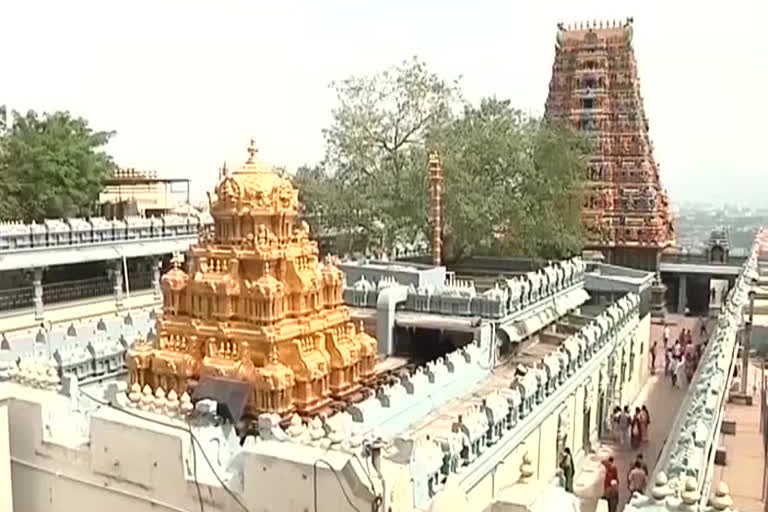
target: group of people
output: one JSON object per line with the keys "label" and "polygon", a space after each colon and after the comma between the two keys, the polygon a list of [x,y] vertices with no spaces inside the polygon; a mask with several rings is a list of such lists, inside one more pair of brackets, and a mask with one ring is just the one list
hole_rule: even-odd
{"label": "group of people", "polygon": [[[683,328],[673,346],[669,344],[669,326],[664,327],[664,373],[671,378],[672,385],[682,388],[692,380],[702,354],[707,334],[706,323],[702,322],[699,343],[694,343],[691,330]],[[655,353],[657,349],[657,344],[655,341],[652,348],[652,365],[655,366]]]}
{"label": "group of people", "polygon": [[641,407],[636,407],[634,414],[630,413],[630,406],[625,406],[623,410],[618,406],[614,408],[612,420],[613,420],[613,429],[615,440],[621,447],[625,448],[630,447],[636,449],[642,444],[648,442],[648,431],[651,420],[649,411],[645,405]]}
{"label": "group of people", "polygon": [[[611,456],[602,462],[605,470],[604,485],[604,497],[608,503],[608,508],[609,512],[616,512],[619,500],[619,480],[618,469],[613,456]],[[630,495],[636,492],[644,493],[646,489],[648,480],[648,468],[644,461],[642,453],[639,453],[630,468],[626,477],[627,487]]]}

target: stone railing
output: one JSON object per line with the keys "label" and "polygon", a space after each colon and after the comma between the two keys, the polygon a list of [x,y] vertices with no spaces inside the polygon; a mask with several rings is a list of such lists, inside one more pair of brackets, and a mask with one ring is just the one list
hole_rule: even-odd
{"label": "stone railing", "polygon": [[[521,276],[497,282],[493,288],[482,293],[477,292],[472,282],[460,280],[447,283],[441,288],[435,289],[409,287],[405,309],[419,312],[465,316],[478,316],[490,319],[500,319],[523,310],[531,305],[547,299],[583,281],[586,269],[585,263],[579,258],[574,258],[552,263],[534,272],[528,272]],[[386,287],[399,285],[392,278],[384,277],[377,284],[363,278],[352,284],[344,287],[344,301],[351,306],[364,307],[376,307],[379,292]]]}
{"label": "stone railing", "polygon": [[125,370],[124,355],[128,347],[132,345],[137,336],[153,338],[155,317],[153,310],[138,310],[120,317],[71,323],[67,326],[61,325],[49,330],[39,328],[36,334],[18,334],[8,339],[4,333],[0,339],[0,381],[11,380],[38,387],[37,374],[42,378],[51,367],[60,379],[68,375],[75,376],[81,382],[117,374]]}
{"label": "stone railing", "polygon": [[702,355],[688,391],[654,472],[654,487],[649,491],[649,496],[635,495],[627,511],[663,506],[671,511],[683,506],[685,510],[724,510],[730,501],[727,485],[720,483],[710,508],[706,508],[711,489],[712,469],[731,377],[736,360],[737,336],[742,324],[743,309],[748,297],[752,282],[757,276],[757,264],[759,247],[756,242],[751,254],[744,263],[743,268],[728,296],[715,328]]}
{"label": "stone railing", "polygon": [[[114,295],[114,279],[107,276],[98,276],[89,278],[51,283],[42,284],[43,301],[46,305]],[[34,286],[26,286],[12,289],[0,290],[0,311],[11,311],[17,309],[29,308],[33,307],[34,291]],[[154,284],[154,273],[145,271],[134,271],[129,274],[129,289],[132,294],[136,292],[153,288]],[[126,291],[124,282],[122,291]]]}
{"label": "stone railing", "polygon": [[547,417],[555,413],[565,397],[594,374],[600,374],[609,356],[623,343],[631,338],[639,323],[639,296],[629,293],[610,306],[576,333],[565,340],[559,348],[531,367],[520,365],[518,375],[505,386],[488,393],[456,417],[450,429],[423,439],[415,439],[404,432],[428,413],[451,400],[468,394],[479,380],[490,373],[488,346],[476,342],[432,362],[394,383],[379,388],[375,395],[324,421],[317,417],[307,423],[295,415],[287,429],[280,428],[278,417],[263,415],[259,418],[260,436],[361,455],[376,438],[390,443],[393,461],[408,465],[413,481],[415,507],[425,507],[451,474],[461,473],[462,486],[470,488],[502,460]]}
{"label": "stone railing", "polygon": [[175,215],[148,218],[138,217],[128,217],[123,220],[109,220],[98,217],[90,218],[48,219],[41,223],[30,223],[8,222],[0,223],[0,253],[15,250],[94,244],[126,240],[169,238],[184,236],[196,236],[201,229],[211,225],[214,220],[207,214],[185,216]]}

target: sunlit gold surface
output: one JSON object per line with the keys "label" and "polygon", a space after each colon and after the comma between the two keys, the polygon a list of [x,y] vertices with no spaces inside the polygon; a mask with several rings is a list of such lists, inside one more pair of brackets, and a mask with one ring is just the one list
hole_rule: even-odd
{"label": "sunlit gold surface", "polygon": [[127,354],[131,381],[183,392],[191,381],[209,375],[239,379],[253,384],[252,406],[255,411],[284,414],[294,411],[310,413],[327,404],[332,397],[341,397],[354,391],[374,376],[375,340],[353,325],[342,301],[343,273],[331,262],[319,263],[317,244],[309,239],[308,227],[297,220],[298,193],[289,178],[269,170],[257,160],[257,153],[252,141],[248,160],[240,170],[230,174],[225,169],[209,202],[216,229],[212,235],[202,235],[197,245],[191,247],[187,274],[176,263],[174,268],[163,276],[163,314],[157,325],[158,338],[156,348],[140,342]]}

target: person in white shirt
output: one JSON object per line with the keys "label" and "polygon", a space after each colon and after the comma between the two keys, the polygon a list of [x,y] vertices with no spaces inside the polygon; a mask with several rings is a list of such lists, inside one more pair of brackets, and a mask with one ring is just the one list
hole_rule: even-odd
{"label": "person in white shirt", "polygon": [[686,376],[685,367],[685,363],[682,357],[677,360],[675,369],[677,384],[680,388],[684,387]]}
{"label": "person in white shirt", "polygon": [[669,341],[670,335],[670,331],[669,326],[665,324],[663,332],[663,335],[665,349]]}

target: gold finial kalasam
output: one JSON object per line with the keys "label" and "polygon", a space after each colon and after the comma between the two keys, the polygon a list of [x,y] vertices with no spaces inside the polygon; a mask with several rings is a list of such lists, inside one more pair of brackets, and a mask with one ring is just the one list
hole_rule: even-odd
{"label": "gold finial kalasam", "polygon": [[258,149],[255,144],[255,140],[251,138],[250,143],[250,144],[248,148],[249,157],[247,161],[246,162],[247,164],[251,164],[255,163],[255,159],[257,152],[258,154]]}

